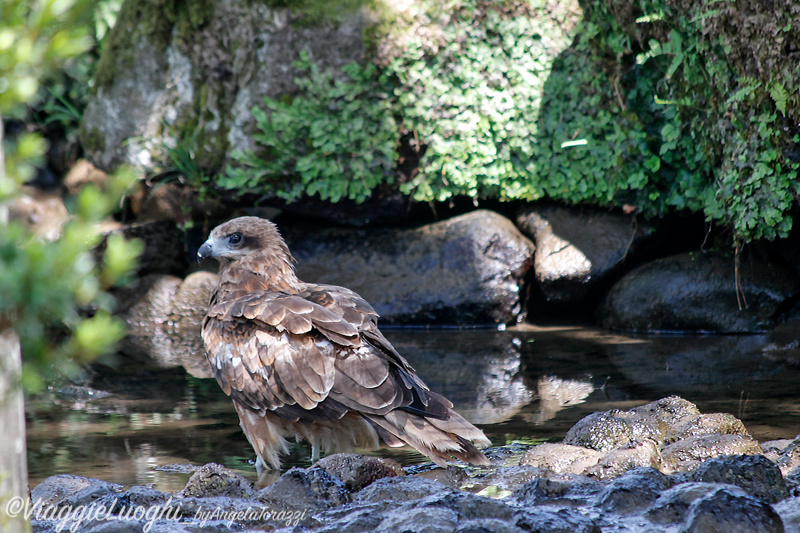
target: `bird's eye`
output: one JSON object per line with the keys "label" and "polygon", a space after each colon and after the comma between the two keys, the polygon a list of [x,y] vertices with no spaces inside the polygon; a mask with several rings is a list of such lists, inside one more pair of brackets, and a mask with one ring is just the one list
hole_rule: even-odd
{"label": "bird's eye", "polygon": [[230,245],[237,245],[241,243],[243,239],[243,237],[241,233],[238,232],[231,234],[228,239]]}

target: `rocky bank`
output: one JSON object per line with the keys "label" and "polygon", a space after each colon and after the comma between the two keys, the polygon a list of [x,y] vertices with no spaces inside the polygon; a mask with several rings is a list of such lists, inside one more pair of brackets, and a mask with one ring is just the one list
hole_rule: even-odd
{"label": "rocky bank", "polygon": [[593,413],[576,424],[561,443],[546,443],[531,447],[512,445],[486,450],[493,464],[487,468],[453,465],[445,469],[429,464],[403,468],[392,460],[349,454],[330,455],[308,468],[292,468],[264,488],[217,464],[166,466],[159,469],[194,472],[184,488],[168,495],[145,485],[128,487],[73,475],[51,476],[32,489],[34,532],[54,532],[59,527],[94,533],[115,531],[179,533],[202,531],[367,532],[583,532],[616,531],[639,532],[798,532],[800,523],[800,439],[757,443],[738,419],[726,414],[702,413],[691,403],[678,397],[669,397],[630,410]]}

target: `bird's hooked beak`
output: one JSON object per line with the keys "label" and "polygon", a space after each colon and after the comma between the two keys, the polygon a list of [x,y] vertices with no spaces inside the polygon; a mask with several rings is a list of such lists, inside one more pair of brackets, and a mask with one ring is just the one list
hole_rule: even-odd
{"label": "bird's hooked beak", "polygon": [[211,239],[209,239],[198,249],[197,256],[198,261],[210,258],[215,256]]}

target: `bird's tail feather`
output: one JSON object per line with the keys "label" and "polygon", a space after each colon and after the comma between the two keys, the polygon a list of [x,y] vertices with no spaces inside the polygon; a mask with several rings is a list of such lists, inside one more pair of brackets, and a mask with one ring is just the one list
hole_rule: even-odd
{"label": "bird's tail feather", "polygon": [[490,443],[482,431],[451,410],[448,420],[430,419],[401,410],[395,410],[385,415],[362,415],[373,423],[379,436],[390,446],[408,445],[427,456],[438,465],[445,467],[447,461],[456,458],[475,465],[490,465],[488,458],[472,443],[487,447]]}

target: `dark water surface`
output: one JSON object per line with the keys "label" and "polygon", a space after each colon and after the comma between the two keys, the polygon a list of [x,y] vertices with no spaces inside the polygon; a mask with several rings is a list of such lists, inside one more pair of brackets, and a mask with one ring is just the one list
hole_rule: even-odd
{"label": "dark water surface", "polygon": [[[614,408],[627,409],[668,395],[679,395],[697,404],[702,412],[727,412],[739,417],[758,441],[795,437],[800,431],[800,368],[766,357],[766,336],[671,336],[641,337],[610,334],[586,328],[540,328],[525,326],[502,331],[487,329],[385,329],[386,336],[411,363],[431,388],[452,399],[458,411],[482,428],[495,445],[560,439],[575,422],[592,412]],[[214,380],[192,378],[181,370],[128,372],[101,368],[90,384],[91,389],[67,387],[27,401],[29,478],[31,487],[52,474],[71,473],[126,485],[151,484],[163,492],[182,488],[189,475],[157,470],[166,464],[216,462],[235,469],[254,481],[253,452],[239,427],[233,407]],[[394,458],[407,465],[426,460],[414,451],[383,449],[373,453]],[[303,444],[295,446],[285,460],[285,466],[309,466],[309,448]]]}

